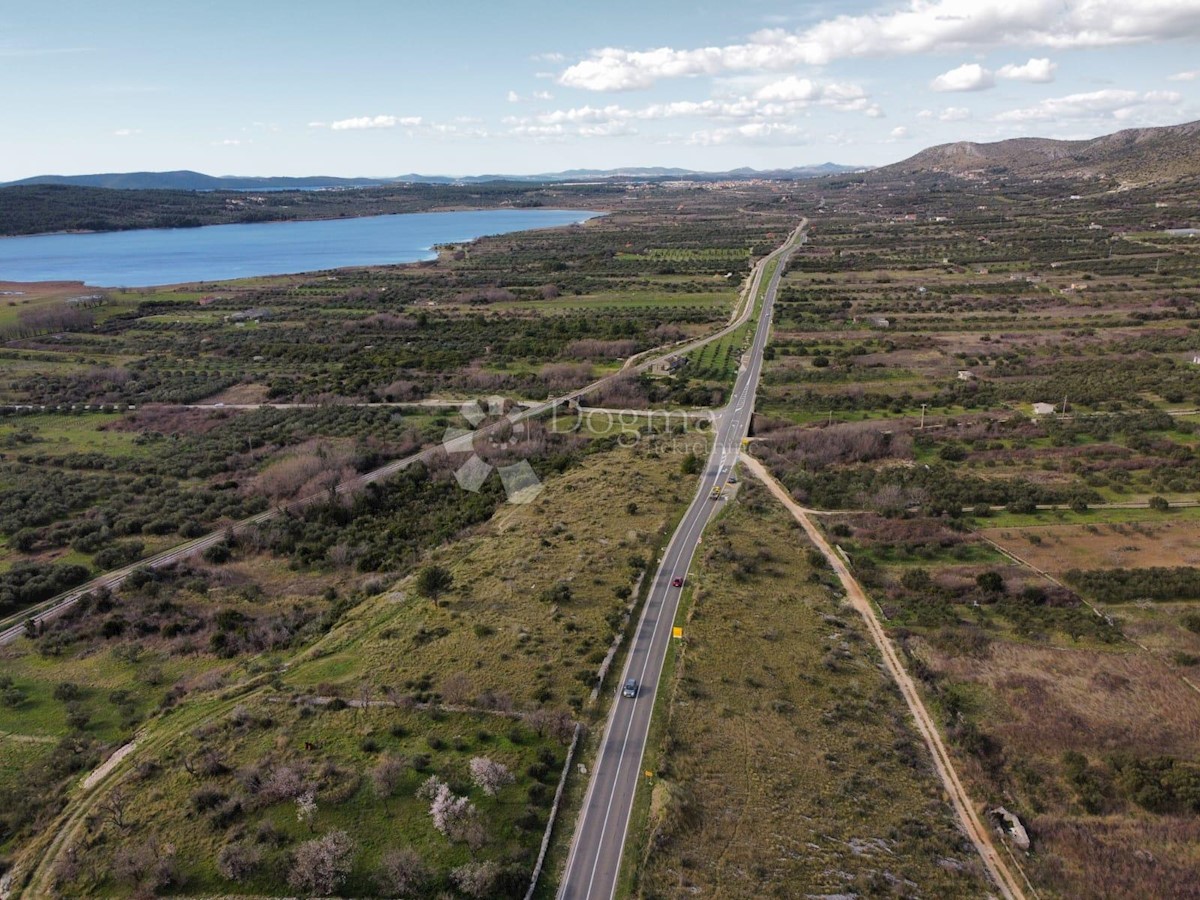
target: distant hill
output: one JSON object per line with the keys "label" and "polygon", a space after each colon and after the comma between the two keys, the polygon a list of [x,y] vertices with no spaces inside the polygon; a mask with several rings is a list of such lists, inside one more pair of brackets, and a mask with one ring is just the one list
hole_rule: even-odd
{"label": "distant hill", "polygon": [[539,183],[590,180],[720,180],[765,178],[776,179],[802,179],[862,170],[862,167],[824,164],[766,171],[742,168],[726,172],[701,172],[689,169],[661,167],[637,167],[618,169],[578,169],[530,175],[487,174],[461,177],[434,175],[409,174],[393,177],[367,178],[351,178],[328,176],[274,177],[213,176],[191,171],[114,173],[82,175],[42,175],[1,184],[0,187],[39,185],[61,185],[131,190],[173,190],[196,191],[241,190],[283,190],[368,187],[402,183],[417,184],[470,184],[494,182]]}
{"label": "distant hill", "polygon": [[365,187],[388,183],[391,179],[345,178],[326,176],[292,177],[259,177],[213,176],[187,170],[182,171],[117,173],[66,176],[58,175],[42,175],[1,184],[0,187],[27,185],[62,185],[136,190],[145,189],[203,191],[230,190],[307,189],[329,187]]}
{"label": "distant hill", "polygon": [[1200,121],[1165,127],[1129,129],[1089,140],[1065,141],[1041,138],[1019,138],[990,143],[958,142],[930,147],[903,161],[874,170],[875,177],[902,176],[935,173],[963,175],[982,172],[998,175],[1083,177],[1106,176],[1128,181],[1145,182],[1200,174]]}

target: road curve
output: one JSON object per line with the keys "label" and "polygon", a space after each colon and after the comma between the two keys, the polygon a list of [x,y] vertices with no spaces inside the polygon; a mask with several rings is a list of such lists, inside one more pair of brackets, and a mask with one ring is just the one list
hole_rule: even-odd
{"label": "road curve", "polygon": [[[787,257],[804,242],[805,219],[783,245],[758,263],[745,317],[754,309],[759,284],[772,261],[779,261],[765,291],[753,343],[744,356],[729,403],[716,417],[714,444],[696,494],[667,545],[649,591],[611,708],[558,892],[559,900],[611,900],[616,890],[621,859],[662,669],[670,642],[681,589],[671,587],[674,578],[685,578],[705,526],[722,504],[709,498],[714,490],[724,488],[749,429],[766,344],[770,333],[772,309]],[[619,690],[627,678],[636,678],[641,689],[634,699],[622,698]]]}
{"label": "road curve", "polygon": [[[87,593],[103,588],[114,589],[138,568],[161,568],[191,557],[222,541],[229,532],[237,534],[286,512],[294,512],[327,497],[324,491],[242,520],[128,565],[105,573],[76,588],[60,594],[0,621],[0,646],[10,644],[24,634],[27,620],[39,625],[61,615]],[[630,371],[643,372],[662,360],[691,352],[729,333],[749,319],[767,257],[755,269],[751,276],[749,299],[730,323],[713,334],[677,345],[647,352],[648,356],[622,372],[606,376],[571,392],[521,409],[493,424],[480,429],[481,436],[505,424],[539,416],[564,403],[577,400]],[[339,494],[354,492],[368,484],[383,480],[418,462],[431,460],[442,448],[437,444],[341,483],[336,487]],[[805,219],[789,241],[799,236],[806,224]]]}

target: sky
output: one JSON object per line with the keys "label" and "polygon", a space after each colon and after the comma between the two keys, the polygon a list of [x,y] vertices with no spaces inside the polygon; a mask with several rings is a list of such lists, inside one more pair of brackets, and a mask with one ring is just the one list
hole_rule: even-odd
{"label": "sky", "polygon": [[285,0],[103,0],[0,4],[0,181],[43,174],[192,169],[212,174],[390,176],[408,173],[463,175],[660,165],[715,171],[744,166],[762,169],[827,162],[873,166],[899,160],[935,143],[1026,136],[1085,138],[1129,128],[1200,120],[1200,0],[912,0],[901,2],[606,0],[602,3],[461,0],[457,3]]}

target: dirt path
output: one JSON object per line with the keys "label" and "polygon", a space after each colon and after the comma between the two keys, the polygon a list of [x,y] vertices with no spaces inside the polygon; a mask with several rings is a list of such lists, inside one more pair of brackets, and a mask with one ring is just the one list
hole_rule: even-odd
{"label": "dirt path", "polygon": [[865,592],[819,529],[809,519],[806,511],[795,502],[783,486],[775,480],[759,461],[744,454],[740,459],[745,468],[763,482],[774,496],[784,504],[837,574],[851,603],[863,617],[873,640],[881,653],[886,669],[901,691],[921,735],[930,751],[935,767],[963,828],[974,845],[994,883],[1006,900],[1026,900],[1025,889],[998,851],[986,826],[982,823],[968,794],[958,777],[940,734],[895,648],[883,628]]}
{"label": "dirt path", "polygon": [[81,791],[88,791],[108,775],[131,753],[137,748],[137,741],[130,741],[113,752],[108,759],[85,777],[81,782],[80,787]]}

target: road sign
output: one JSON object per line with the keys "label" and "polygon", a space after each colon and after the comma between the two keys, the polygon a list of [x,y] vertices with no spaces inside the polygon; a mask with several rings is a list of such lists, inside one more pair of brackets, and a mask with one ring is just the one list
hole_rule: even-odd
{"label": "road sign", "polygon": [[673,626],[673,637],[679,639],[683,638],[683,631],[682,627],[678,626]]}

